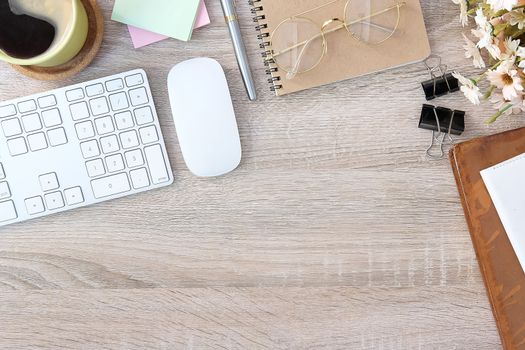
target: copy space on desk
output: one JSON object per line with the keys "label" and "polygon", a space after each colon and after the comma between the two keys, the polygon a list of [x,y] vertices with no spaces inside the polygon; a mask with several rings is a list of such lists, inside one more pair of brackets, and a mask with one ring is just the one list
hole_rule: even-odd
{"label": "copy space on desk", "polygon": [[[153,32],[129,25],[128,26],[129,32],[135,49],[163,40],[170,37],[164,35]],[[210,20],[208,11],[205,4],[203,0],[201,0],[199,9],[194,27],[196,29],[204,26],[210,24]]]}
{"label": "copy space on desk", "polygon": [[116,0],[113,10],[112,17],[113,20],[127,24],[180,40],[186,41],[190,40],[199,7],[200,0],[185,0],[181,1],[167,0]]}

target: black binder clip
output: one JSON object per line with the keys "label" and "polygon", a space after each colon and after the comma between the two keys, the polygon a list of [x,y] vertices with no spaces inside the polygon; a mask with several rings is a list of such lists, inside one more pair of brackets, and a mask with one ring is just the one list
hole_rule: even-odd
{"label": "black binder clip", "polygon": [[[427,148],[426,153],[427,157],[433,160],[440,160],[445,156],[444,145],[455,143],[452,135],[461,135],[465,129],[465,111],[456,110],[424,104],[423,106],[419,123],[419,128],[433,131],[432,132],[432,137],[430,146]],[[439,146],[437,153],[433,150],[434,146]]]}
{"label": "black binder clip", "polygon": [[441,63],[441,57],[434,55],[430,55],[424,62],[430,75],[430,80],[421,83],[427,100],[431,100],[437,97],[445,95],[449,93],[459,91],[459,81],[452,74],[447,72],[447,66]]}

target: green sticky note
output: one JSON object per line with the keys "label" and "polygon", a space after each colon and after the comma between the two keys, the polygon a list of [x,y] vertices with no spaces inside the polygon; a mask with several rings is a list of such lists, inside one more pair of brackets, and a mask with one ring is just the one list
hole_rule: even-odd
{"label": "green sticky note", "polygon": [[112,17],[113,20],[127,24],[177,39],[185,41],[190,40],[199,7],[200,0],[116,0],[113,10]]}

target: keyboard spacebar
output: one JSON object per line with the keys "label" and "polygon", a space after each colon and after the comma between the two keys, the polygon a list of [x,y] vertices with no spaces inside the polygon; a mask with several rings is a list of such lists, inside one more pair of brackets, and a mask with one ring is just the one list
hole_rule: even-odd
{"label": "keyboard spacebar", "polygon": [[126,192],[131,190],[130,184],[126,172],[98,179],[91,181],[93,191],[95,198],[101,198],[110,196]]}

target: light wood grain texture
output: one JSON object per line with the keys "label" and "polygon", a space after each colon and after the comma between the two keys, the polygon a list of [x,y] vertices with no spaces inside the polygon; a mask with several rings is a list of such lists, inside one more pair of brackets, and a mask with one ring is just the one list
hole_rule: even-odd
{"label": "light wood grain texture", "polygon": [[[420,84],[428,75],[421,63],[280,98],[273,97],[268,88],[247,2],[239,0],[240,16],[260,94],[258,102],[249,102],[242,84],[218,1],[207,1],[213,24],[195,31],[192,42],[165,41],[134,51],[125,26],[109,20],[113,1],[100,1],[106,20],[106,39],[93,65],[65,83],[37,82],[20,75],[5,64],[0,66],[0,100],[5,100],[140,67],[148,72],[176,180],[169,188],[0,229],[0,349],[455,349],[497,350],[501,346],[448,162],[428,162],[423,155],[430,138],[429,132],[417,128],[421,105],[425,102]],[[166,74],[175,63],[197,56],[211,56],[223,64],[232,90],[244,151],[241,167],[228,176],[204,181],[191,175],[184,164],[175,135],[166,88]],[[433,52],[443,57],[448,66],[465,73],[474,73],[469,60],[464,59],[456,6],[451,1],[422,1]],[[484,122],[493,111],[490,106],[472,107],[458,92],[435,101],[439,105],[468,111],[466,139],[523,126],[523,116],[510,117],[489,128]]]}

